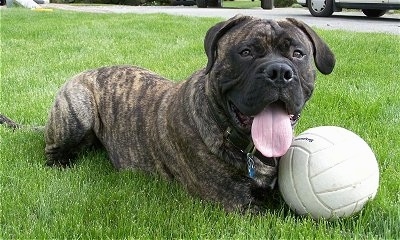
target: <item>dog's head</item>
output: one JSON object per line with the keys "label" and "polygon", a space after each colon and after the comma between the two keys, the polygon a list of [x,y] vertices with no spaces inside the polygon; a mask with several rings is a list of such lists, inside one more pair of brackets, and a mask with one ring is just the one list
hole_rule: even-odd
{"label": "dog's head", "polygon": [[238,16],[217,24],[208,31],[205,40],[205,50],[208,58],[208,62],[205,70],[209,78],[209,93],[230,125],[244,134],[251,135],[258,150],[268,157],[282,156],[286,151],[292,140],[292,128],[306,102],[312,95],[316,75],[314,66],[325,75],[331,73],[335,64],[334,55],[325,43],[309,26],[295,19],[287,19],[279,21],[267,20],[244,16]]}

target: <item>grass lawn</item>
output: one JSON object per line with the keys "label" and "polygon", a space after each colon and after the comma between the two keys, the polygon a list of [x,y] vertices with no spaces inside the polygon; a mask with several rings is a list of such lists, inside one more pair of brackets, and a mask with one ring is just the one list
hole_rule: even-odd
{"label": "grass lawn", "polygon": [[254,8],[261,8],[261,1],[259,0],[252,1],[250,0],[236,0],[234,1],[223,1],[223,3],[222,3],[224,8],[239,8],[243,9]]}
{"label": "grass lawn", "polygon": [[[369,203],[361,213],[351,218],[333,222],[317,221],[294,215],[281,201],[277,209],[271,209],[261,216],[225,214],[219,206],[191,197],[177,183],[168,183],[157,177],[129,171],[118,172],[114,170],[103,152],[90,152],[82,155],[77,165],[71,169],[61,170],[44,167],[44,141],[42,133],[28,130],[12,131],[0,126],[0,239],[58,238],[63,239],[124,238],[162,239],[169,238],[202,239],[260,239],[264,238],[283,239],[400,239],[400,186],[399,181],[400,159],[400,59],[399,36],[380,34],[317,30],[337,55],[337,66],[332,75],[326,76],[319,74],[315,94],[305,109],[297,129],[298,133],[310,127],[322,125],[335,125],[347,128],[359,134],[370,144],[377,156],[380,167],[380,187],[375,200]],[[86,69],[115,64],[133,64],[148,68],[176,81],[180,81],[207,63],[203,50],[203,38],[207,29],[216,23],[219,19],[179,17],[164,15],[104,14],[93,14],[58,11],[50,12],[38,12],[15,8],[1,10],[1,68],[0,113],[7,115],[22,123],[32,125],[44,125],[51,105],[58,88],[71,76]]]}

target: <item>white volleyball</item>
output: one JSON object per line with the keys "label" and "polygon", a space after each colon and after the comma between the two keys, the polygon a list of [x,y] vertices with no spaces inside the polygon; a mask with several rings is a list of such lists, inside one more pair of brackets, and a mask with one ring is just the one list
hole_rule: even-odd
{"label": "white volleyball", "polygon": [[379,169],[374,153],[365,141],[354,133],[343,128],[332,126],[322,126],[309,129],[295,137],[288,151],[280,160],[278,180],[280,191],[285,201],[293,211],[301,215],[307,214],[316,219],[335,219],[349,216],[361,210],[367,201],[374,198],[377,192],[379,183]]}

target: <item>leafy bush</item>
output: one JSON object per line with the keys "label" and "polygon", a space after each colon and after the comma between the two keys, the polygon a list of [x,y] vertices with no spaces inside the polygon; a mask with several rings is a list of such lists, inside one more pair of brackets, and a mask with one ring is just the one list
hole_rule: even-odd
{"label": "leafy bush", "polygon": [[295,2],[296,4],[296,0],[275,0],[274,3],[274,7],[278,8],[285,7],[289,7],[293,5]]}
{"label": "leafy bush", "polygon": [[110,4],[129,5],[135,6],[142,5],[170,5],[171,1],[169,0],[50,0],[50,2],[55,3],[77,3],[96,4]]}
{"label": "leafy bush", "polygon": [[[51,3],[75,3],[96,4],[111,4],[130,5],[134,6],[143,5],[171,5],[172,0],[50,0]],[[281,7],[289,7],[296,3],[296,0],[273,0],[274,2],[274,7],[280,8]]]}

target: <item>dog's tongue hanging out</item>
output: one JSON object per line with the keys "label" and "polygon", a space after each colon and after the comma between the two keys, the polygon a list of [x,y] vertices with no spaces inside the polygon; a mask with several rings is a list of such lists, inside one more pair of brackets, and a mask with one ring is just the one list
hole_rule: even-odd
{"label": "dog's tongue hanging out", "polygon": [[264,156],[269,157],[279,157],[285,154],[291,144],[293,136],[293,132],[289,115],[287,113],[283,108],[276,104],[271,104],[261,112],[255,116],[252,124],[251,131],[252,138],[255,146]]}

